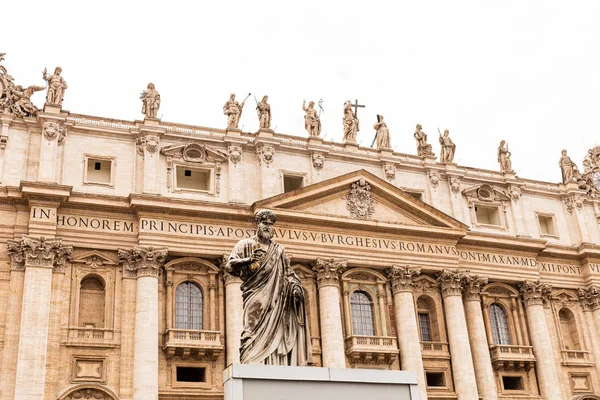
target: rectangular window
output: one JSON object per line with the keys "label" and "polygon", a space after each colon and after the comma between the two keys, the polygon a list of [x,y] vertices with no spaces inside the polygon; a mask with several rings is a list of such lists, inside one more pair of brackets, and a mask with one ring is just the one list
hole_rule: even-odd
{"label": "rectangular window", "polygon": [[524,390],[523,380],[522,377],[510,376],[502,376],[503,388],[505,390]]}
{"label": "rectangular window", "polygon": [[207,169],[200,169],[187,167],[178,165],[176,168],[176,186],[178,189],[182,189],[204,191],[209,191],[210,187],[211,171]]}
{"label": "rectangular window", "polygon": [[431,333],[431,329],[429,315],[428,313],[418,313],[419,324],[420,330],[421,341],[425,342],[429,342],[432,341]]}
{"label": "rectangular window", "polygon": [[555,226],[554,219],[552,215],[546,215],[538,214],[537,216],[541,235],[557,236],[557,234]]}
{"label": "rectangular window", "polygon": [[286,193],[302,188],[304,183],[304,176],[284,175],[283,177],[284,189],[284,193]]}
{"label": "rectangular window", "polygon": [[426,372],[426,378],[427,386],[430,387],[446,387],[445,383],[444,374],[443,372]]}
{"label": "rectangular window", "polygon": [[197,367],[188,367],[176,366],[176,379],[178,382],[182,382],[197,383],[206,382],[206,369]]}
{"label": "rectangular window", "polygon": [[91,183],[104,184],[108,185],[112,184],[112,175],[113,159],[107,158],[108,159],[103,159],[88,157],[86,164],[86,173],[84,179],[84,183]]}
{"label": "rectangular window", "polygon": [[500,213],[498,207],[492,207],[477,205],[475,209],[477,221],[478,224],[490,225],[501,226]]}

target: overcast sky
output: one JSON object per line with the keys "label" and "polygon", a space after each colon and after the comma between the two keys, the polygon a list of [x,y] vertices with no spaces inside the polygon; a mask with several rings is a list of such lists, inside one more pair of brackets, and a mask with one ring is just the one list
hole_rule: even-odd
{"label": "overcast sky", "polygon": [[[564,147],[579,166],[588,149],[600,141],[600,1],[577,1],[377,1],[371,0],[334,2],[324,1],[170,1],[10,1],[3,5],[1,52],[8,53],[3,64],[19,85],[44,84],[41,75],[45,66],[50,72],[59,64],[68,83],[63,108],[74,113],[130,120],[142,119],[140,93],[152,81],[163,98],[159,114],[166,121],[221,128],[227,125],[221,108],[231,92],[236,93],[240,102],[250,91],[259,99],[268,93],[276,132],[307,137],[303,122],[302,100],[323,100],[322,133],[328,140],[342,141],[343,101],[357,99],[367,107],[358,111],[361,127],[357,140],[367,147],[372,142],[377,113],[385,116],[396,152],[417,154],[413,131],[420,122],[439,156],[438,130],[448,129],[457,147],[456,161],[462,165],[498,170],[496,151],[501,138],[508,142],[517,176],[554,182],[561,180],[558,160]],[[257,131],[258,124],[253,97],[249,98],[241,120],[244,131]],[[32,97],[40,108],[45,97],[42,91]]]}

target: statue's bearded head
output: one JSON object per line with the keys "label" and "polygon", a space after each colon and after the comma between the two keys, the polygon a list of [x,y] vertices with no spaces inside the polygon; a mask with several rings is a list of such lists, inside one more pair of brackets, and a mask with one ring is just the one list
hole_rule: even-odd
{"label": "statue's bearded head", "polygon": [[258,237],[268,240],[272,239],[274,235],[274,229],[273,225],[276,221],[276,216],[272,211],[268,210],[263,210],[256,214],[255,219],[257,223],[257,233]]}

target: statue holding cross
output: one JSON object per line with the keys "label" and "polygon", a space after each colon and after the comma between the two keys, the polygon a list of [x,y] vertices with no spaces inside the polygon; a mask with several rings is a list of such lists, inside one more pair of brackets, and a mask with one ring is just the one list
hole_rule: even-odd
{"label": "statue holding cross", "polygon": [[[344,107],[344,115],[343,119],[344,133],[344,142],[356,143],[356,137],[359,130],[359,121],[357,117],[357,109],[366,107],[363,105],[359,105],[357,100],[355,100],[355,104],[353,104],[349,101],[345,102]],[[354,107],[354,111],[353,112],[352,107]]]}

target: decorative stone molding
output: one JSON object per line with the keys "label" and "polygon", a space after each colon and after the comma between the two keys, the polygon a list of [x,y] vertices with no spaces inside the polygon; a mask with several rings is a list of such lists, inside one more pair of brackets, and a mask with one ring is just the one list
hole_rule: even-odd
{"label": "decorative stone molding", "polygon": [[352,218],[359,219],[370,219],[374,212],[374,203],[370,192],[372,187],[363,179],[360,180],[352,184],[350,192],[345,198],[346,200],[346,207]]}
{"label": "decorative stone molding", "polygon": [[392,287],[392,290],[394,294],[402,292],[412,292],[414,287],[414,278],[421,274],[421,267],[411,267],[408,265],[404,266],[396,265],[392,265],[392,267],[386,270],[387,276]]}
{"label": "decorative stone molding", "polygon": [[582,288],[578,289],[578,294],[582,307],[586,310],[592,311],[596,310],[600,308],[600,290],[597,286],[593,286],[584,289]]}
{"label": "decorative stone molding", "polygon": [[45,137],[48,141],[52,141],[58,137],[58,144],[63,144],[67,131],[66,126],[58,122],[54,121],[44,121],[42,127],[42,131]]}
{"label": "decorative stone molding", "polygon": [[449,180],[450,189],[455,196],[457,196],[460,191],[460,178],[456,177],[450,177]]}
{"label": "decorative stone molding", "polygon": [[469,271],[464,272],[457,269],[453,270],[443,269],[439,274],[437,278],[437,282],[441,289],[442,295],[444,298],[449,296],[453,296],[455,295],[460,296],[462,291],[462,286],[464,278],[468,275]]}
{"label": "decorative stone molding", "polygon": [[431,186],[435,189],[438,187],[440,179],[439,173],[436,171],[429,171],[429,173],[428,175]]}
{"label": "decorative stone molding", "polygon": [[476,275],[471,275],[467,273],[463,278],[463,297],[465,301],[480,301],[482,288],[488,283],[488,278],[480,277]]}
{"label": "decorative stone molding", "polygon": [[495,188],[488,184],[482,184],[463,190],[463,194],[469,199],[476,201],[483,202],[499,202],[510,201],[511,197],[499,189]]}
{"label": "decorative stone molding", "polygon": [[229,159],[236,167],[239,162],[241,162],[242,154],[242,147],[240,146],[229,146],[228,149]]}
{"label": "decorative stone molding", "polygon": [[163,265],[168,253],[168,247],[146,247],[136,246],[131,250],[118,249],[119,260],[123,263],[123,276],[129,278],[134,278],[144,276],[149,276],[158,277],[160,273],[160,270]]}
{"label": "decorative stone molding", "polygon": [[548,302],[551,291],[551,286],[540,281],[531,281],[525,280],[525,281],[517,285],[521,293],[526,307],[534,305],[543,305]]}
{"label": "decorative stone molding", "polygon": [[511,186],[508,193],[510,197],[515,203],[518,202],[521,196],[521,191],[519,187],[517,186]]}
{"label": "decorative stone molding", "polygon": [[574,195],[572,195],[567,197],[563,200],[566,208],[568,212],[572,214],[575,208],[577,211],[581,212],[583,208],[583,204],[584,200],[582,196]]}
{"label": "decorative stone molding", "polygon": [[318,287],[332,286],[339,287],[339,277],[342,271],[347,268],[347,260],[330,258],[332,259],[326,259],[318,257],[313,263],[313,270],[316,275]]}
{"label": "decorative stone molding", "polygon": [[389,180],[391,180],[395,178],[396,174],[396,166],[392,164],[388,164],[384,165],[384,171],[385,177]]}
{"label": "decorative stone molding", "polygon": [[11,240],[7,241],[8,254],[11,259],[11,269],[22,269],[29,266],[48,268],[52,268],[57,272],[64,272],[66,262],[70,256],[74,246],[62,246],[62,239],[47,239],[43,237],[38,238],[25,236],[19,241]]}
{"label": "decorative stone molding", "polygon": [[143,156],[145,150],[152,154],[156,152],[158,149],[160,141],[160,137],[153,135],[148,135],[140,134],[137,138],[136,143],[137,153]]}
{"label": "decorative stone molding", "polygon": [[311,154],[313,167],[318,171],[321,171],[324,165],[324,161],[325,159],[324,154],[314,152]]}
{"label": "decorative stone molding", "polygon": [[268,168],[272,164],[274,160],[275,150],[273,146],[268,145],[264,145],[264,146],[256,148],[257,156],[257,157],[259,164],[263,164],[264,163]]}
{"label": "decorative stone molding", "polygon": [[95,389],[80,389],[70,394],[66,399],[69,400],[73,399],[73,400],[77,399],[77,400],[81,399],[86,400],[106,400],[113,399],[105,393],[99,390]]}
{"label": "decorative stone molding", "polygon": [[208,145],[189,142],[184,144],[172,145],[163,147],[159,153],[171,160],[182,160],[189,163],[199,164],[210,163],[220,163],[227,160],[228,156],[225,152]]}

